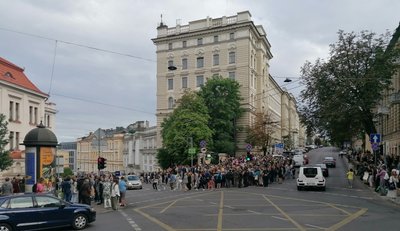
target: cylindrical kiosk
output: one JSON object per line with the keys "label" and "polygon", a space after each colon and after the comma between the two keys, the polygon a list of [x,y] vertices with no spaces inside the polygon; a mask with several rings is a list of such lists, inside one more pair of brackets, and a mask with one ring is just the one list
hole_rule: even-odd
{"label": "cylindrical kiosk", "polygon": [[26,174],[25,192],[32,192],[32,187],[39,179],[43,179],[45,185],[48,190],[52,190],[55,181],[56,161],[56,147],[58,143],[57,139],[54,133],[50,130],[45,127],[41,122],[37,127],[28,132],[24,139],[25,151],[25,176]]}

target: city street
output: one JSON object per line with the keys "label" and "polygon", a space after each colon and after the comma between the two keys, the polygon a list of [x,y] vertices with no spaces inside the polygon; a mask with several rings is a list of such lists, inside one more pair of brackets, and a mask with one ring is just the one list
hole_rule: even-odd
{"label": "city street", "polygon": [[266,188],[253,186],[246,188],[235,188],[210,191],[193,191],[189,192],[177,191],[155,191],[145,184],[144,190],[134,190],[127,193],[128,206],[117,211],[106,210],[98,206],[98,220],[90,225],[87,230],[146,230],[152,231],[163,230],[173,231],[208,230],[241,230],[245,231],[256,230],[396,230],[400,213],[400,207],[387,199],[380,196],[357,179],[352,189],[348,188],[345,175],[348,165],[346,159],[338,158],[339,149],[329,148],[320,148],[309,152],[310,164],[320,163],[325,156],[332,156],[337,159],[337,167],[329,169],[330,175],[327,179],[327,187],[325,192],[308,190],[304,191],[297,191],[295,180],[291,179],[286,180],[281,184],[274,183]]}

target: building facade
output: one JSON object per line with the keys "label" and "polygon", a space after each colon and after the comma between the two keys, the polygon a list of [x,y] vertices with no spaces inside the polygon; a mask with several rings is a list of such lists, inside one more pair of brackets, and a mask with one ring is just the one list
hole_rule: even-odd
{"label": "building facade", "polygon": [[48,101],[48,95],[37,88],[28,78],[24,73],[24,69],[16,65],[5,59],[0,57],[0,113],[6,116],[8,132],[9,144],[5,147],[11,151],[11,155],[14,160],[13,166],[8,170],[2,172],[3,175],[10,175],[25,174],[24,151],[25,147],[21,144],[29,131],[35,128],[41,123],[54,132],[55,130],[56,106],[55,104]]}
{"label": "building facade", "polygon": [[57,156],[62,156],[64,159],[64,167],[66,167],[70,168],[73,172],[77,172],[77,142],[63,142],[59,144],[57,148]]}
{"label": "building facade", "polygon": [[156,126],[149,126],[149,121],[138,121],[125,128],[121,127],[114,129],[99,129],[91,133],[85,137],[79,138],[76,144],[76,162],[74,171],[89,173],[91,172],[98,173],[98,157],[102,157],[106,159],[106,168],[101,171],[112,172],[119,171],[122,173],[138,173],[154,171],[158,169],[156,139]]}
{"label": "building facade", "polygon": [[90,133],[88,136],[77,139],[77,147],[76,170],[77,172],[94,173],[98,173],[98,158],[102,157],[106,159],[106,168],[101,171],[110,172],[120,171],[124,169],[123,160],[123,147],[124,135],[125,131],[121,128],[115,129],[103,129],[99,128],[94,132]]}
{"label": "building facade", "polygon": [[[160,133],[163,120],[173,111],[176,101],[182,96],[186,89],[198,90],[208,79],[215,75],[233,79],[239,83],[242,100],[241,104],[245,111],[244,115],[237,121],[237,126],[245,128],[250,127],[255,121],[257,112],[271,113],[274,120],[279,121],[280,125],[274,135],[277,142],[282,142],[282,136],[288,133],[299,134],[299,126],[295,99],[278,86],[269,73],[269,61],[273,57],[270,50],[271,46],[267,38],[266,33],[262,26],[253,24],[250,12],[244,11],[232,16],[213,19],[208,17],[197,21],[192,21],[187,25],[177,25],[173,27],[169,27],[162,22],[157,29],[157,38],[152,39],[156,46],[157,60],[157,146],[161,148],[162,142]],[[236,137],[238,153],[245,152],[247,132],[243,129]],[[177,70],[168,70],[170,66],[175,66]],[[285,109],[281,109],[283,103]]]}
{"label": "building facade", "polygon": [[127,132],[124,137],[124,148],[123,152],[124,156],[124,167],[127,173],[132,172],[137,174],[141,172],[150,172],[158,170],[157,153],[157,131],[156,126],[149,127],[149,121],[138,121],[127,127]]}
{"label": "building facade", "polygon": [[[392,77],[391,89],[384,92],[384,97],[380,105],[377,109],[377,123],[376,125],[378,133],[382,134],[382,150],[384,155],[393,157],[394,158],[399,158],[400,154],[400,60],[397,61],[398,66],[397,71]],[[389,45],[388,49],[400,49],[400,24],[395,31]]]}

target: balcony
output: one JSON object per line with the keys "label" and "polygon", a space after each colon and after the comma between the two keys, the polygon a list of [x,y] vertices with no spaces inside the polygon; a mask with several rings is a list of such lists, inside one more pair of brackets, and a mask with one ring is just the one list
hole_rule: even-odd
{"label": "balcony", "polygon": [[389,96],[389,100],[390,104],[400,104],[400,91],[393,93]]}

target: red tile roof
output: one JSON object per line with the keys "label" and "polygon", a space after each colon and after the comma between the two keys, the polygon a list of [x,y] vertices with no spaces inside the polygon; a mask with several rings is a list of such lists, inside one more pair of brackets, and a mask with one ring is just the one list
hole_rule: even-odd
{"label": "red tile roof", "polygon": [[39,90],[28,78],[24,73],[24,69],[0,57],[0,81],[4,81],[18,86],[44,95],[47,96],[47,94]]}

